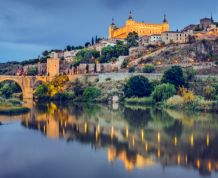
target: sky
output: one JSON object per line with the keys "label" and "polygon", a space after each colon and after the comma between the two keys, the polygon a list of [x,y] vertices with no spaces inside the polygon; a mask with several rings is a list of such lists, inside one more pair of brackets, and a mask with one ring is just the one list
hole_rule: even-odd
{"label": "sky", "polygon": [[38,57],[44,50],[57,49],[63,49],[67,45],[84,45],[84,43],[91,40],[92,36],[107,37],[108,35],[108,27],[111,23],[111,19],[114,17],[116,26],[123,26],[128,17],[129,12],[131,9],[135,20],[151,23],[161,23],[165,13],[170,24],[171,30],[181,29],[188,24],[195,24],[199,23],[199,19],[203,17],[210,17],[212,13],[214,18],[218,22],[218,0],[0,0],[0,62],[10,61],[15,60],[19,61]]}

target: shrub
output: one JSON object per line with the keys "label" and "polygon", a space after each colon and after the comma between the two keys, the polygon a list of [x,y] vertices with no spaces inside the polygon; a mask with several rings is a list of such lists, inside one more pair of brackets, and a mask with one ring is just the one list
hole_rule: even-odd
{"label": "shrub", "polygon": [[58,100],[63,101],[68,100],[72,100],[76,97],[75,96],[74,92],[70,91],[68,92],[64,91],[66,92],[60,93],[55,94],[52,98],[52,100]]}
{"label": "shrub", "polygon": [[205,98],[206,99],[211,100],[215,99],[216,93],[216,88],[215,88],[211,86],[207,86],[203,88],[203,94]]}
{"label": "shrub", "polygon": [[151,84],[148,79],[143,76],[134,76],[132,77],[131,77],[125,85],[124,88],[124,93],[126,97],[142,97],[149,96],[151,93],[152,88]]}
{"label": "shrub", "polygon": [[109,77],[104,80],[106,81],[111,81],[111,78]]}
{"label": "shrub", "polygon": [[143,69],[143,73],[151,73],[155,71],[155,68],[153,64],[146,64]]}
{"label": "shrub", "polygon": [[180,108],[184,107],[184,100],[181,96],[177,95],[175,95],[173,96],[166,101],[165,103],[167,107],[174,108]]}
{"label": "shrub", "polygon": [[189,68],[188,67],[185,71],[185,76],[187,81],[191,81],[195,78],[196,72],[197,71],[193,69],[193,67]]}
{"label": "shrub", "polygon": [[166,84],[162,84],[155,87],[154,91],[152,93],[152,97],[154,101],[159,102],[166,100],[172,96],[176,93],[176,89],[175,89],[174,85],[167,83]]}
{"label": "shrub", "polygon": [[135,104],[138,105],[152,105],[153,104],[153,100],[152,97],[144,97],[142,98],[126,98],[125,101],[126,104],[135,105]]}
{"label": "shrub", "polygon": [[38,73],[38,68],[36,67],[30,67],[29,69],[28,67],[27,74],[29,76],[36,76]]}
{"label": "shrub", "polygon": [[101,95],[101,91],[97,88],[93,87],[88,87],[84,90],[83,95],[83,99],[86,101],[92,101],[99,97]]}
{"label": "shrub", "polygon": [[45,99],[49,97],[49,89],[48,85],[44,84],[40,85],[35,89],[35,90],[34,94],[37,99]]}
{"label": "shrub", "polygon": [[165,71],[162,79],[162,83],[170,83],[174,85],[175,85],[176,89],[177,89],[182,86],[186,86],[186,84],[182,68],[179,66],[173,66],[173,67],[166,71]]}
{"label": "shrub", "polygon": [[135,71],[135,67],[130,67],[128,71],[130,73],[134,73]]}
{"label": "shrub", "polygon": [[195,98],[195,96],[193,92],[188,90],[189,89],[183,88],[185,87],[180,87],[179,90],[179,92],[178,92],[180,96],[184,99],[184,102],[188,104],[192,102],[194,102]]}

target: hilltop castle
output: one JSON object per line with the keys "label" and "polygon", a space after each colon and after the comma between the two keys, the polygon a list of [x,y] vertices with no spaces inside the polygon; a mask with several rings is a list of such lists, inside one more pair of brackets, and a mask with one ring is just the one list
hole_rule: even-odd
{"label": "hilltop castle", "polygon": [[112,19],[112,23],[109,28],[109,39],[125,39],[128,35],[129,33],[134,31],[137,32],[140,37],[145,35],[150,36],[156,34],[160,34],[164,32],[169,31],[170,26],[166,18],[166,15],[164,15],[164,18],[163,23],[159,24],[147,24],[143,22],[138,22],[133,19],[131,11],[130,12],[129,17],[124,27],[118,28],[116,26],[114,22],[114,19]]}

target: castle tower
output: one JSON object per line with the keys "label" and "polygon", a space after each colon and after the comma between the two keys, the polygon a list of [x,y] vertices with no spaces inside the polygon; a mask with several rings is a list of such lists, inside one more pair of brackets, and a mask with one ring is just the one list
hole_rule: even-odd
{"label": "castle tower", "polygon": [[163,26],[163,30],[162,28],[163,32],[168,31],[169,31],[170,27],[167,19],[166,14],[164,14]]}
{"label": "castle tower", "polygon": [[131,20],[133,20],[132,13],[132,11],[130,10],[128,19]]}
{"label": "castle tower", "polygon": [[113,33],[116,28],[114,20],[114,18],[112,18],[112,22],[110,26],[109,27],[109,39],[112,39],[113,37]]}
{"label": "castle tower", "polygon": [[47,61],[47,75],[49,76],[53,76],[51,77],[59,75],[60,71],[60,66],[59,62],[60,64],[60,59],[58,58],[48,58]]}

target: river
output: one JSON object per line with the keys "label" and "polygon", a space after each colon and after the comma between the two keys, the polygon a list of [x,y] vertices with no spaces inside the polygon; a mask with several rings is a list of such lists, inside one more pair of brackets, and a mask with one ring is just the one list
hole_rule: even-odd
{"label": "river", "polygon": [[194,113],[186,113],[181,111],[165,110],[165,111],[149,108],[140,109],[136,108],[126,108],[118,105],[110,106],[79,104],[58,104],[50,103],[34,105],[29,114],[14,116],[0,116],[0,177],[7,178],[46,178],[50,177],[55,178],[103,178],[118,178],[129,177],[136,178],[140,177],[159,178],[179,178],[218,177],[218,114]]}

